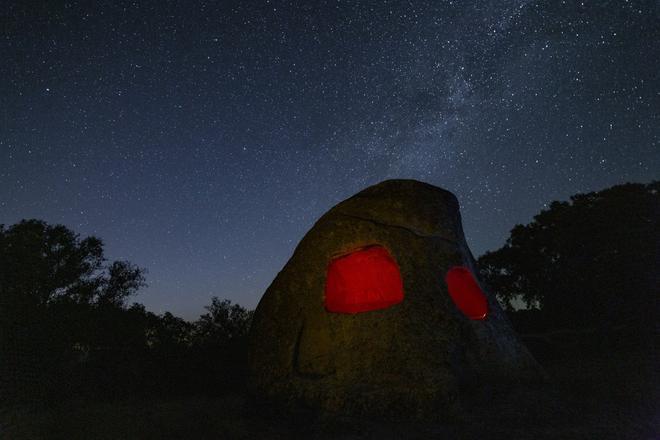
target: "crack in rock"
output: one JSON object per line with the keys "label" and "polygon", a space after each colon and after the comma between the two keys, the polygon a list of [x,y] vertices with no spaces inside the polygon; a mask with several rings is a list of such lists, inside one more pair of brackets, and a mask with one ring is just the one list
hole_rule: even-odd
{"label": "crack in rock", "polygon": [[343,216],[369,222],[376,225],[386,227],[390,227],[400,229],[402,229],[419,237],[428,238],[436,238],[454,245],[459,246],[461,245],[457,242],[447,238],[440,235],[433,234],[429,234],[419,230],[402,225],[383,222],[377,220],[372,218],[351,214],[340,212],[339,214]]}

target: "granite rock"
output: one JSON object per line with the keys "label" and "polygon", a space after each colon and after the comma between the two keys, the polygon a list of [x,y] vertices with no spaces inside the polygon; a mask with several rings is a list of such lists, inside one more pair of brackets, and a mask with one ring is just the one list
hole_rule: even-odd
{"label": "granite rock", "polygon": [[[457,199],[452,193],[428,184],[412,180],[388,180],[368,188],[335,206],[319,219],[298,245],[293,255],[264,294],[255,312],[249,343],[250,389],[256,398],[292,408],[311,408],[326,414],[370,415],[411,419],[443,419],[467,410],[465,395],[493,385],[520,384],[542,377],[540,368],[513,330],[493,294],[478,278],[475,262],[464,238]],[[386,248],[399,265],[404,291],[404,301],[384,309],[352,314],[328,312],[323,305],[328,264],[334,258],[374,244]],[[460,312],[450,297],[443,276],[454,266],[465,266],[475,275],[487,299],[488,315],[484,320],[472,320]]]}

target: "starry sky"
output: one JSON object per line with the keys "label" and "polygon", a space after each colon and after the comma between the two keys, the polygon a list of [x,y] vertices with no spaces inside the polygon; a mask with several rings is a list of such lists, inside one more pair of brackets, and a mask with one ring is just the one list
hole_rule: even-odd
{"label": "starry sky", "polygon": [[328,208],[365,187],[388,178],[416,178],[454,191],[460,201],[467,240],[476,256],[501,246],[515,223],[526,223],[551,201],[629,181],[646,182],[657,179],[660,169],[660,1],[465,0],[461,1],[144,1],[11,1],[0,12],[0,223],[12,224],[26,217],[64,224],[84,236],[94,234],[103,239],[109,259],[126,259],[147,269],[148,287],[134,299],[156,312],[171,311],[190,320],[200,314],[213,295],[253,308],[302,236]]}

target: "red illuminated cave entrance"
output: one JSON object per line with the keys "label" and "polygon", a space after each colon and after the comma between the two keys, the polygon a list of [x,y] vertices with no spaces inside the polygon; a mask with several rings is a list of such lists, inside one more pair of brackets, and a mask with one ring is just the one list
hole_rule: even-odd
{"label": "red illuminated cave entrance", "polygon": [[457,307],[461,312],[469,318],[475,320],[482,320],[486,318],[488,311],[487,302],[486,298],[470,270],[464,267],[457,266],[451,268],[447,273],[445,279],[450,296]]}
{"label": "red illuminated cave entrance", "polygon": [[325,307],[329,312],[342,313],[356,313],[387,308],[402,301],[404,296],[402,279],[399,268],[395,260],[385,248],[381,246],[373,245],[333,259],[328,266],[325,293]]}

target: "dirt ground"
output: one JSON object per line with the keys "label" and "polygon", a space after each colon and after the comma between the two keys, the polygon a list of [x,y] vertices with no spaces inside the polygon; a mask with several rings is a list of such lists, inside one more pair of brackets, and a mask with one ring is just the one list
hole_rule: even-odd
{"label": "dirt ground", "polygon": [[462,419],[440,424],[404,423],[394,421],[346,419],[326,420],[300,415],[287,417],[258,411],[248,405],[245,395],[235,394],[212,398],[196,397],[162,400],[137,399],[112,402],[66,401],[48,408],[14,408],[0,413],[0,439],[114,439],[331,439],[563,439],[660,439],[660,413],[657,358],[646,352],[635,351],[629,352],[613,351],[589,356],[563,356],[543,363],[548,375],[548,383],[521,390],[490,390],[487,397],[474,402]]}

